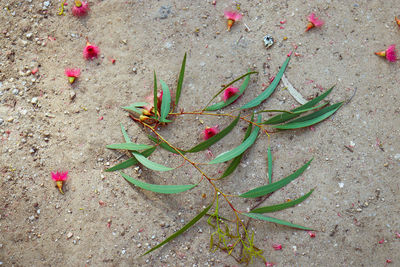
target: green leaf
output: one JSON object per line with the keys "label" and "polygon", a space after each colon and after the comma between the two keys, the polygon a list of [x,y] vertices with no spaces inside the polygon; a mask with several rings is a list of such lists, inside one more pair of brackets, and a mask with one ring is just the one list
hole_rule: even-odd
{"label": "green leaf", "polygon": [[132,152],[133,155],[141,164],[150,169],[158,171],[169,171],[175,169],[173,168],[167,167],[163,165],[159,164],[149,160],[144,156],[143,155],[136,152]]}
{"label": "green leaf", "polygon": [[254,74],[259,72],[249,72],[245,74],[234,80],[228,84],[223,87],[219,92],[218,90],[218,93],[213,96],[213,97],[207,104],[203,110],[203,111],[208,109],[207,108],[212,101],[221,93],[231,85],[245,77],[251,74]]}
{"label": "green leaf", "polygon": [[253,73],[249,72],[248,71],[246,78],[242,84],[239,88],[239,93],[233,96],[226,101],[227,102],[222,101],[215,104],[206,108],[205,110],[208,111],[213,111],[221,109],[233,103],[234,102],[243,94],[247,87],[250,80],[250,75]]}
{"label": "green leaf", "polygon": [[186,231],[204,216],[212,206],[212,204],[211,204],[207,207],[200,213],[195,217],[188,223],[179,230],[167,238],[162,242],[149,250],[145,253],[144,252],[143,256],[155,250],[164,245],[170,241],[177,237]]}
{"label": "green leaf", "polygon": [[[152,141],[157,144],[162,148],[170,152],[176,154],[180,154],[178,153],[170,146],[166,143],[161,140],[158,139],[150,135],[148,135],[148,138]],[[177,149],[183,154],[187,153],[186,152],[180,149]]]}
{"label": "green leaf", "polygon": [[261,94],[246,104],[241,107],[241,109],[245,109],[254,107],[259,105],[260,104],[270,96],[278,85],[289,62],[291,57],[292,56],[287,56],[286,60],[285,61],[280,69],[278,73],[275,77],[273,81],[268,87],[268,88],[264,90]]}
{"label": "green leaf", "polygon": [[[236,157],[240,155],[250,147],[255,141],[259,132],[260,128],[256,127],[252,132],[248,138],[238,146],[233,149],[229,151],[227,151],[219,155],[213,160],[208,163],[209,164],[213,164],[225,162]],[[257,123],[261,122],[261,115],[258,115]]]}
{"label": "green leaf", "polygon": [[157,86],[157,82],[156,73],[154,70],[154,84],[153,95],[153,99],[154,111],[155,117],[157,117],[158,105],[157,100],[158,102]]}
{"label": "green leaf", "polygon": [[137,107],[143,107],[149,104],[146,102],[136,102],[134,103],[129,106],[122,107],[123,109],[137,113],[141,115],[142,114],[142,110],[137,109]]}
{"label": "green leaf", "polygon": [[315,189],[313,189],[303,196],[292,201],[290,201],[283,203],[280,204],[263,207],[258,208],[250,211],[250,213],[267,213],[274,212],[286,209],[294,206],[302,202],[310,196],[314,190]]}
{"label": "green leaf", "polygon": [[153,146],[142,144],[138,144],[130,142],[128,143],[122,143],[107,145],[106,147],[110,149],[117,149],[135,151],[144,149],[148,149],[152,147]]}
{"label": "green leaf", "polygon": [[[127,160],[112,167],[105,170],[106,172],[110,172],[127,168],[131,166],[135,165],[139,163],[135,157],[132,157]],[[141,154],[146,157],[150,156],[155,150],[156,148],[155,146],[142,152]]]}
{"label": "green leaf", "polygon": [[342,106],[343,102],[338,102],[340,103],[333,104],[315,112],[287,123],[282,125],[276,125],[272,126],[273,128],[282,129],[293,129],[311,126],[324,120],[330,116],[334,113]]}
{"label": "green leaf", "polygon": [[189,153],[193,153],[205,150],[206,149],[220,140],[224,137],[235,127],[238,122],[240,118],[240,113],[239,113],[235,120],[224,129],[215,135],[201,143],[190,149],[185,152]]}
{"label": "green leaf", "polygon": [[304,230],[308,230],[310,231],[314,229],[291,223],[287,221],[282,220],[275,218],[255,213],[243,213],[243,215],[254,219],[261,220],[278,224]]}
{"label": "green leaf", "polygon": [[[235,170],[240,163],[241,160],[244,154],[243,152],[242,154],[234,158],[230,164],[226,169],[222,175],[217,179],[221,179],[226,177],[235,171]],[[245,141],[249,136],[252,130],[252,123],[249,123],[249,125],[246,131],[243,141]],[[253,122],[254,114],[253,112],[251,119]]]}
{"label": "green leaf", "polygon": [[180,71],[180,75],[179,75],[177,87],[175,100],[175,104],[177,107],[180,97],[183,83],[184,75],[185,71],[186,61],[187,54],[185,53],[182,63]]}
{"label": "green leaf", "polygon": [[121,124],[123,123],[120,124],[122,133],[125,141],[126,143],[130,143],[131,141],[128,134],[127,133],[123,125]]}
{"label": "green leaf", "polygon": [[164,81],[160,79],[161,87],[162,85],[163,94],[162,98],[161,107],[160,122],[167,122],[166,119],[170,111],[171,97],[170,91],[167,85]]}
{"label": "green leaf", "polygon": [[154,192],[158,193],[169,194],[174,194],[183,192],[191,189],[197,186],[196,184],[182,185],[159,185],[151,184],[140,181],[121,172],[121,175],[129,182],[143,189]]}
{"label": "green leaf", "polygon": [[[299,116],[304,110],[307,111],[307,109],[311,108],[325,98],[330,94],[334,87],[334,86],[322,94],[306,103],[305,104],[294,109],[290,110],[294,114],[279,114],[275,116],[264,122],[262,123],[265,124],[271,124],[269,125],[282,123],[291,119]],[[301,112],[299,113],[296,112]]]}
{"label": "green leaf", "polygon": [[268,174],[269,184],[273,183],[272,182],[272,158],[271,147],[269,146],[267,150],[268,166]]}
{"label": "green leaf", "polygon": [[307,168],[310,164],[313,159],[309,161],[300,168],[290,175],[276,182],[253,189],[247,192],[240,195],[239,196],[239,197],[248,198],[255,198],[260,197],[273,192],[281,188],[300,176]]}

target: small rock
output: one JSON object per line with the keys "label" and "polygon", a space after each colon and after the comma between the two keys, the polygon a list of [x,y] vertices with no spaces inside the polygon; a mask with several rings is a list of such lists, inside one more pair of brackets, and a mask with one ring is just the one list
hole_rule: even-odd
{"label": "small rock", "polygon": [[124,248],[121,252],[123,256],[126,252],[126,251]]}
{"label": "small rock", "polygon": [[29,217],[29,220],[32,221],[36,218],[32,215],[32,216]]}
{"label": "small rock", "polygon": [[169,6],[161,6],[158,12],[159,12],[159,18],[162,19],[166,19],[171,12],[171,7]]}
{"label": "small rock", "polygon": [[31,33],[27,33],[26,36],[27,39],[31,39],[33,35],[33,33],[29,32]]}
{"label": "small rock", "polygon": [[70,239],[73,235],[72,231],[71,233],[70,231],[67,235],[67,239]]}
{"label": "small rock", "polygon": [[133,68],[132,69],[133,73],[136,74],[137,74],[137,68],[135,67]]}
{"label": "small rock", "polygon": [[12,91],[13,96],[14,95],[18,95],[19,91],[18,89],[14,88]]}
{"label": "small rock", "polygon": [[0,119],[0,124],[1,126],[4,122],[4,121],[1,117]]}
{"label": "small rock", "polygon": [[76,95],[75,91],[71,91],[70,94],[70,99],[73,100],[75,99]]}
{"label": "small rock", "polygon": [[31,100],[32,105],[33,104],[37,104],[38,102],[38,98],[37,97],[33,97]]}
{"label": "small rock", "polygon": [[14,119],[13,117],[10,117],[6,120],[11,123],[15,120]]}

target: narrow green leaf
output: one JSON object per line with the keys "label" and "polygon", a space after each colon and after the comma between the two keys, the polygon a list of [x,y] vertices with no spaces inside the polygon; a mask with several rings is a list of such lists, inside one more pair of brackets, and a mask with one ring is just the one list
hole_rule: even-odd
{"label": "narrow green leaf", "polygon": [[142,255],[143,256],[155,250],[164,245],[170,241],[174,239],[186,231],[204,216],[212,206],[212,204],[211,204],[207,207],[200,213],[195,217],[188,223],[179,230],[164,240],[164,241],[152,248]]}
{"label": "narrow green leaf", "polygon": [[267,150],[268,164],[268,174],[269,184],[273,183],[272,182],[272,158],[271,147],[269,146]]}
{"label": "narrow green leaf", "polygon": [[227,102],[222,101],[210,106],[205,109],[207,111],[213,111],[221,109],[233,103],[234,102],[243,94],[247,87],[250,80],[250,75],[253,74],[249,72],[241,86],[239,88],[239,93],[233,96],[226,101]]}
{"label": "narrow green leaf", "polygon": [[220,140],[224,137],[235,127],[238,122],[240,118],[240,113],[239,113],[235,120],[225,128],[217,134],[213,136],[205,141],[186,151],[188,153],[193,153],[205,150],[206,149]]}
{"label": "narrow green leaf", "polygon": [[106,147],[110,149],[117,149],[135,151],[144,149],[148,149],[152,147],[153,146],[142,144],[138,144],[130,142],[128,143],[122,143],[107,145]]}
{"label": "narrow green leaf", "polygon": [[159,185],[151,184],[140,181],[121,172],[121,175],[129,182],[143,189],[154,192],[158,193],[167,194],[174,194],[183,192],[191,189],[198,185],[194,184],[184,185]]}
{"label": "narrow green leaf", "polygon": [[218,90],[218,93],[213,96],[213,97],[207,104],[203,110],[203,111],[208,109],[207,108],[212,101],[221,93],[231,85],[247,76],[251,74],[254,74],[259,72],[249,72],[245,74],[234,80],[228,84],[223,87],[219,92]]}
{"label": "narrow green leaf", "polygon": [[146,102],[136,102],[134,103],[129,106],[122,107],[123,109],[137,113],[141,115],[142,114],[142,110],[137,109],[137,107],[143,107],[149,104]]}
{"label": "narrow green leaf", "polygon": [[[148,135],[148,138],[152,141],[157,144],[162,148],[172,153],[177,154],[178,154],[174,149],[167,144],[161,140],[159,140],[156,138],[150,135]],[[186,152],[180,149],[177,149],[183,154],[187,153]]]}
{"label": "narrow green leaf", "polygon": [[245,109],[254,107],[259,105],[260,104],[270,96],[278,85],[289,62],[291,57],[292,56],[287,56],[286,60],[285,61],[280,69],[278,73],[275,77],[273,81],[268,87],[268,88],[264,90],[261,94],[246,104],[241,107],[241,109]]}
{"label": "narrow green leaf", "polygon": [[167,85],[164,81],[160,79],[161,87],[162,85],[163,94],[162,98],[161,107],[160,122],[167,122],[166,119],[170,111],[171,97],[170,91]]}
{"label": "narrow green leaf", "polygon": [[330,116],[334,113],[342,106],[343,102],[340,102],[326,107],[320,110],[305,116],[289,122],[285,124],[281,125],[276,125],[272,126],[273,128],[282,129],[293,129],[311,126],[324,120]]}
{"label": "narrow green leaf", "polygon": [[[297,116],[305,112],[321,108],[329,104],[330,103],[326,102],[318,106],[305,109],[298,111],[294,111],[276,110],[263,110],[256,112],[257,114],[261,113],[270,112],[279,112],[284,113],[297,115]],[[259,123],[262,124],[269,124],[268,121],[264,121],[266,122]]]}
{"label": "narrow green leaf", "polygon": [[[234,158],[232,161],[221,176],[221,177],[217,178],[220,179],[224,178],[228,176],[235,171],[235,170],[240,163],[241,160],[244,154],[243,152],[242,154]],[[250,136],[252,129],[252,123],[249,123],[249,125],[246,131],[243,141],[244,141]],[[253,122],[254,114],[253,112],[251,119]]]}
{"label": "narrow green leaf", "polygon": [[[269,125],[282,123],[298,116],[305,110],[307,111],[307,109],[311,108],[318,103],[328,96],[331,92],[333,90],[334,86],[322,94],[306,103],[305,104],[294,109],[290,110],[294,114],[279,114],[275,116],[264,122],[262,123],[265,124],[269,124]],[[299,112],[301,113],[296,113]]]}
{"label": "narrow green leaf", "polygon": [[[255,141],[259,132],[260,128],[256,127],[252,132],[248,138],[238,146],[233,149],[229,151],[227,151],[219,155],[213,160],[208,163],[209,164],[215,164],[225,162],[236,157],[240,155],[250,147]],[[258,116],[257,123],[261,122],[261,115],[259,114]]]}
{"label": "narrow green leaf", "polygon": [[158,105],[157,100],[158,102],[157,86],[157,82],[156,73],[154,70],[154,82],[153,97],[154,111],[155,117],[157,117]]}
{"label": "narrow green leaf", "polygon": [[173,168],[167,167],[163,165],[151,161],[141,154],[136,152],[132,152],[133,156],[143,165],[148,168],[157,171],[169,171],[175,169]]}
{"label": "narrow green leaf", "polygon": [[123,125],[122,126],[122,122],[120,125],[121,127],[121,131],[123,135],[124,139],[126,143],[130,143],[131,142],[130,138],[125,129]]}
{"label": "narrow green leaf", "polygon": [[310,164],[313,159],[309,161],[300,168],[290,175],[276,182],[253,189],[247,192],[240,195],[239,196],[239,197],[248,198],[255,198],[260,197],[273,192],[281,188],[300,176],[307,168]]}
{"label": "narrow green leaf", "polygon": [[285,202],[280,204],[263,207],[258,208],[250,211],[250,213],[267,213],[274,212],[286,209],[294,206],[302,202],[310,196],[314,190],[315,189],[313,189],[303,196],[292,201]]}
{"label": "narrow green leaf", "polygon": [[[106,172],[110,172],[127,168],[134,165],[138,164],[138,162],[136,158],[134,157],[132,157],[127,160],[112,167],[105,170]],[[150,156],[155,150],[156,148],[155,146],[142,152],[141,154],[146,157]]]}
{"label": "narrow green leaf", "polygon": [[290,222],[275,218],[255,213],[243,213],[243,215],[254,219],[261,220],[278,224],[304,230],[308,230],[310,231],[314,229],[291,223]]}
{"label": "narrow green leaf", "polygon": [[177,107],[180,97],[183,83],[184,75],[185,71],[186,61],[187,54],[185,53],[182,63],[178,80],[177,89],[176,91],[175,104]]}

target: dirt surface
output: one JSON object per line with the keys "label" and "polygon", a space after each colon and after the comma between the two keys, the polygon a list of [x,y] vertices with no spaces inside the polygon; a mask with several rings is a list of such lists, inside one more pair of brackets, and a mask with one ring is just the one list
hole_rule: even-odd
{"label": "dirt surface", "polygon": [[[288,52],[298,46],[285,75],[304,97],[313,96],[336,84],[329,100],[334,101],[348,100],[356,90],[355,96],[332,117],[311,129],[289,131],[272,135],[271,144],[274,160],[274,181],[285,177],[314,156],[311,167],[298,179],[269,198],[265,204],[279,203],[296,198],[315,187],[313,195],[299,206],[273,215],[318,230],[314,239],[306,232],[252,220],[249,228],[256,233],[255,242],[269,262],[284,266],[400,266],[399,210],[400,144],[399,63],[390,63],[373,53],[400,42],[400,28],[394,23],[398,1],[239,1],[243,18],[227,33],[223,10],[236,4],[228,1],[170,1],[90,1],[91,10],[87,17],[75,18],[71,14],[72,1],[68,1],[64,17],[57,15],[61,2],[53,0],[0,1],[0,130],[1,134],[0,231],[0,266],[233,266],[239,264],[224,252],[209,252],[210,228],[204,220],[173,242],[143,258],[137,257],[189,222],[211,200],[212,190],[205,182],[192,191],[177,195],[162,196],[132,187],[117,173],[107,173],[105,169],[127,158],[122,152],[105,149],[106,144],[123,142],[119,123],[126,127],[134,142],[149,143],[143,129],[129,118],[121,107],[144,99],[151,92],[153,71],[173,89],[184,53],[188,53],[181,106],[187,111],[199,109],[225,84],[252,68],[260,73],[253,77],[245,95],[229,111],[258,95],[279,69]],[[228,193],[240,193],[265,183],[266,177],[267,138],[263,135],[245,156],[239,169],[231,177],[218,183]],[[224,118],[184,115],[160,132],[179,147],[188,148],[200,141],[199,135],[205,125],[225,127],[231,120]],[[155,173],[140,167],[141,176],[132,168],[125,171],[130,175],[155,184],[194,184],[200,177],[189,165],[175,172]],[[261,109],[289,109],[298,104],[280,84],[270,99],[261,105]],[[223,141],[210,150],[216,155],[237,145],[247,124],[242,123]],[[56,170],[69,171],[69,179],[65,185],[65,195],[60,195],[49,173]],[[101,57],[88,62],[81,56],[87,38],[101,49]],[[325,26],[305,33],[306,17],[313,11],[325,21]],[[178,166],[183,161],[159,150],[151,159],[169,166]],[[82,76],[71,86],[63,73],[66,67],[80,67]],[[267,50],[262,41],[266,33],[275,37],[275,44]],[[241,211],[255,202],[233,200]],[[207,154],[199,153],[193,160],[205,163]],[[222,215],[231,216],[229,207],[222,205]],[[272,243],[281,243],[284,249],[275,252]],[[257,260],[251,266],[263,266],[264,262]]]}

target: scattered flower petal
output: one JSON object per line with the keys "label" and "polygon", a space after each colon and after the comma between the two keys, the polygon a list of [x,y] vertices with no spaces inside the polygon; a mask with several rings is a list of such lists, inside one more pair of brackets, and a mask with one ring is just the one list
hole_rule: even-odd
{"label": "scattered flower petal", "polygon": [[396,237],[399,238],[400,238],[400,233],[399,232],[395,232]]}
{"label": "scattered flower petal", "polygon": [[306,30],[305,30],[306,32],[311,29],[315,27],[321,27],[324,23],[325,22],[316,17],[314,13],[311,13],[307,18],[309,22],[308,22]]}
{"label": "scattered flower petal", "polygon": [[391,259],[387,259],[386,262],[387,263],[392,263],[392,260]]}
{"label": "scattered flower petal", "polygon": [[394,44],[392,45],[390,45],[386,50],[378,52],[375,52],[376,55],[384,57],[390,62],[395,62],[397,59],[397,52]]}
{"label": "scattered flower petal", "polygon": [[275,263],[271,262],[265,262],[265,266],[268,267],[276,266],[275,265]]}
{"label": "scattered flower petal", "polygon": [[238,93],[239,93],[239,89],[235,87],[228,87],[228,88],[224,90],[222,98],[225,103],[228,99],[229,99],[234,96]]}
{"label": "scattered flower petal", "polygon": [[311,238],[315,238],[316,236],[315,232],[311,231],[307,231],[308,235],[309,234]]}
{"label": "scattered flower petal", "polygon": [[75,0],[74,2],[74,6],[72,8],[72,14],[77,17],[85,16],[89,10],[89,6],[87,2],[82,1],[78,0]]}
{"label": "scattered flower petal", "polygon": [[382,244],[386,241],[384,239],[380,239],[382,240],[378,241],[379,244]]}
{"label": "scattered flower petal", "polygon": [[52,178],[56,183],[57,188],[59,189],[60,193],[64,194],[63,189],[62,191],[63,185],[63,184],[68,178],[68,171],[64,172],[59,172],[57,171],[56,173],[52,172],[51,173]]}
{"label": "scattered flower petal", "polygon": [[224,13],[225,16],[228,20],[227,24],[228,26],[227,31],[230,31],[231,28],[235,22],[235,21],[239,21],[242,17],[242,14],[239,13],[235,11],[229,10],[225,10]]}
{"label": "scattered flower petal", "polygon": [[395,20],[398,26],[400,27],[400,19],[397,17],[395,17]]}
{"label": "scattered flower petal", "polygon": [[272,244],[273,249],[276,250],[282,250],[282,245],[277,243],[273,243],[275,244]]}
{"label": "scattered flower petal", "polygon": [[204,131],[202,133],[202,137],[205,141],[206,140],[212,137],[218,133],[219,133],[220,130],[219,130],[218,126],[213,126],[215,127],[206,127]]}
{"label": "scattered flower petal", "polygon": [[88,60],[95,58],[97,58],[100,51],[98,47],[94,45],[93,45],[87,41],[86,45],[83,51],[84,58]]}
{"label": "scattered flower petal", "polygon": [[67,68],[69,69],[65,69],[65,74],[68,78],[70,84],[74,83],[76,78],[78,78],[80,75],[80,70],[79,68],[73,69],[73,68],[71,69]]}
{"label": "scattered flower petal", "polygon": [[[151,113],[154,113],[154,109],[153,111],[154,105],[154,94],[151,94],[145,98],[148,105],[144,106],[144,109],[149,112],[144,115],[151,115]],[[161,107],[162,98],[163,96],[163,92],[161,89],[157,94],[157,107],[159,111]]]}

